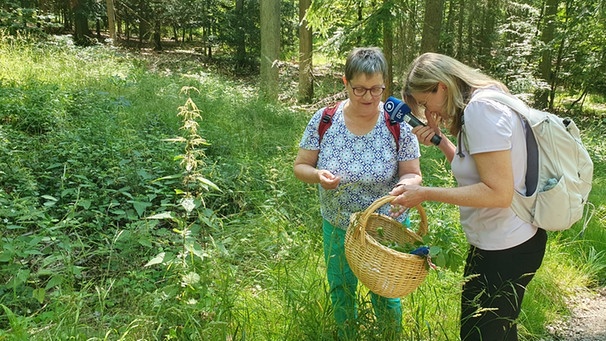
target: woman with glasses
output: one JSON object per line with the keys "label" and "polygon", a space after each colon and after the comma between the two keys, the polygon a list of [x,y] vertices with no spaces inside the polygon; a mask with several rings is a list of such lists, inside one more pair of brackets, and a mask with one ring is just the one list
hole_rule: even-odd
{"label": "woman with glasses", "polygon": [[[398,185],[417,185],[421,184],[420,155],[418,142],[407,123],[400,124],[398,142],[391,132],[385,119],[381,97],[385,88],[388,66],[383,54],[378,48],[356,48],[347,56],[343,81],[349,98],[338,104],[330,126],[321,137],[319,131],[324,109],[318,110],[309,122],[303,134],[294,166],[295,177],[307,183],[318,184],[322,220],[324,249],[331,300],[340,339],[354,339],[356,334],[355,323],[357,317],[356,290],[358,281],[348,265],[345,257],[344,240],[351,213],[365,210],[379,198],[387,194]],[[384,339],[397,339],[401,328],[402,316],[400,300],[384,298],[371,292],[371,299],[378,323],[382,324]],[[389,204],[377,211],[389,215]],[[406,215],[397,218],[406,223]]]}
{"label": "woman with glasses", "polygon": [[413,207],[424,201],[434,201],[458,205],[460,212],[460,222],[470,245],[464,271],[465,280],[461,301],[461,321],[460,336],[463,341],[479,340],[518,341],[516,322],[519,315],[526,287],[542,264],[547,238],[545,231],[521,220],[510,208],[514,192],[526,193],[525,177],[527,155],[524,123],[520,117],[508,107],[486,97],[474,97],[485,91],[499,91],[509,94],[508,88],[500,82],[448,56],[427,52],[414,60],[405,78],[404,99],[419,115],[424,114],[429,124],[425,127],[415,127],[413,131],[422,143],[429,146],[431,137],[442,134],[438,125],[444,123],[452,136],[456,138],[457,146],[444,137],[438,146],[450,163],[459,187],[451,188],[425,187],[407,184],[394,189],[391,194],[399,196],[393,201],[406,207]]}

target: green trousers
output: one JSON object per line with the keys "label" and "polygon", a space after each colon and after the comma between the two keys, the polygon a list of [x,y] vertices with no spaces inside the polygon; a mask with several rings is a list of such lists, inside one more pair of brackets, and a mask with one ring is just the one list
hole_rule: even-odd
{"label": "green trousers", "polygon": [[[323,219],[323,238],[324,254],[327,267],[327,276],[329,285],[331,301],[338,330],[339,338],[343,340],[356,340],[356,329],[357,309],[356,292],[358,281],[348,264],[345,255],[345,230],[334,227],[327,221]],[[386,298],[371,292],[371,300],[376,318],[382,332],[387,339],[396,339],[401,330],[402,316],[401,303],[399,298]]]}

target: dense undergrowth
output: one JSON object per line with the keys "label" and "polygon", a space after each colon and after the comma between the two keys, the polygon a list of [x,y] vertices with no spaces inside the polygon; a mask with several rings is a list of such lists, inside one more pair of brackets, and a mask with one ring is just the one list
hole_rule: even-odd
{"label": "dense undergrowth", "polygon": [[[75,48],[59,38],[41,43],[0,35],[0,236],[3,242],[0,257],[0,340],[332,340],[334,331],[321,256],[318,203],[315,188],[298,182],[291,173],[297,143],[311,112],[286,105],[272,105],[257,98],[254,83],[230,79],[203,67],[194,56],[176,61],[167,55],[144,56],[105,46]],[[588,218],[567,232],[550,234],[548,255],[525,299],[521,326],[523,339],[534,340],[545,333],[544,325],[566,314],[565,298],[578,290],[604,284],[606,260],[604,256],[606,208],[603,130],[606,123],[605,110],[576,115],[596,164],[594,188]],[[432,272],[420,288],[404,299],[404,340],[456,340],[462,260],[466,246],[457,221],[457,208],[430,202],[426,206],[433,242],[444,247],[448,266]],[[455,186],[446,164],[434,149],[424,147],[422,163],[425,184]],[[379,340],[367,292],[360,291],[360,332],[363,340]],[[332,95],[337,83],[329,76],[317,87],[319,96]],[[289,98],[290,81],[283,77],[283,97]],[[605,98],[591,97],[604,104]]]}

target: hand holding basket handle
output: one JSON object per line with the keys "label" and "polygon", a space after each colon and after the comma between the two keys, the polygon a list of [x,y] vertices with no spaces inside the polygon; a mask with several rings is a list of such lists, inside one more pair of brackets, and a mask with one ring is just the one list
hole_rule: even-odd
{"label": "hand holding basket handle", "polygon": [[[388,195],[378,199],[371,204],[366,210],[362,212],[360,218],[359,216],[360,221],[357,225],[358,228],[354,231],[356,238],[360,234],[364,234],[368,219],[374,212],[382,206],[393,201],[397,196]],[[411,234],[411,237],[418,241],[421,241],[423,236],[428,233],[428,228],[427,217],[425,212],[421,205],[417,205],[419,206],[413,207],[418,211],[421,220],[418,228],[416,234]],[[362,241],[363,246],[364,241]]]}
{"label": "hand holding basket handle", "polygon": [[377,229],[381,227],[383,237],[401,244],[423,240],[421,236],[425,235],[428,230],[427,218],[424,210],[420,205],[414,208],[419,212],[421,222],[416,233],[405,227],[399,222],[387,216],[374,212],[380,207],[394,200],[396,196],[386,196],[376,200],[365,211],[354,213],[345,237],[345,254],[350,267],[360,282],[373,292],[382,296],[392,298],[405,296],[416,289],[424,280],[428,272],[428,265],[427,258],[412,254],[399,252],[385,246],[377,241],[378,236]]}

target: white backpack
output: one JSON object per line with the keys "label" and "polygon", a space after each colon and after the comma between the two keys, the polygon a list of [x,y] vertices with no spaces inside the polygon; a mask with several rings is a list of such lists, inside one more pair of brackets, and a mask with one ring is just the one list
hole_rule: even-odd
{"label": "white backpack", "polygon": [[496,101],[508,106],[522,117],[526,124],[527,159],[526,194],[515,192],[511,206],[514,212],[523,220],[536,226],[549,231],[561,231],[569,228],[583,216],[584,206],[587,202],[588,196],[592,186],[593,168],[593,163],[580,138],[580,132],[573,120],[569,118],[561,118],[556,115],[528,107],[523,101],[514,96],[497,91],[487,89],[479,92],[474,96],[473,101],[482,98]]}

